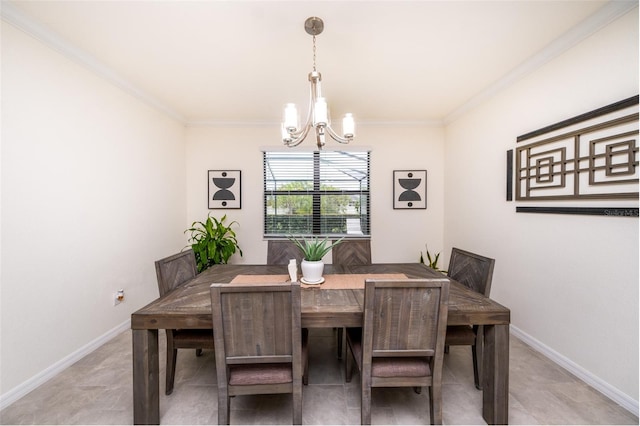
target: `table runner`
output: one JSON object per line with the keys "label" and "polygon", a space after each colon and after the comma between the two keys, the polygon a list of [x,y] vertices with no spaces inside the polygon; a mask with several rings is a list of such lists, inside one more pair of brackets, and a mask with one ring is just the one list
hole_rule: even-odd
{"label": "table runner", "polygon": [[[309,285],[301,283],[301,288],[343,289],[364,289],[364,283],[365,279],[407,279],[407,275],[395,273],[396,274],[330,274],[324,275],[325,281],[323,284]],[[268,283],[289,282],[289,275],[238,275],[230,282],[233,284],[249,284]]]}

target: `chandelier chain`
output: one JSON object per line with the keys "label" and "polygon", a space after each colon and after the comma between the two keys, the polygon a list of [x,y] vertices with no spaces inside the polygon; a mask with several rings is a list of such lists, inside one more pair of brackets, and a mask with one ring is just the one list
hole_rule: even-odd
{"label": "chandelier chain", "polygon": [[316,69],[316,37],[317,36],[313,35],[313,70],[315,73]]}

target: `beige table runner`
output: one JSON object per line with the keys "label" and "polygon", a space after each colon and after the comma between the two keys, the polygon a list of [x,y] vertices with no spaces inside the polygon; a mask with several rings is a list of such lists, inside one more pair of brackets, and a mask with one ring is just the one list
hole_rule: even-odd
{"label": "beige table runner", "polygon": [[[325,280],[324,283],[317,285],[309,285],[301,283],[302,288],[342,289],[363,289],[365,279],[405,279],[408,277],[404,274],[330,274],[324,275]],[[233,284],[248,284],[271,283],[285,282],[289,281],[289,275],[238,275],[230,282]]]}

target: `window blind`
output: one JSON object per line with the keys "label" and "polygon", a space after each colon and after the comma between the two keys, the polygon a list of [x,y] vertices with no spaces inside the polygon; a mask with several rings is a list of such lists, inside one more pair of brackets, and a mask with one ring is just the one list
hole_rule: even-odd
{"label": "window blind", "polygon": [[346,151],[265,151],[263,155],[264,177],[264,237],[305,236],[332,236],[366,237],[370,236],[370,190],[369,186],[370,152]]}

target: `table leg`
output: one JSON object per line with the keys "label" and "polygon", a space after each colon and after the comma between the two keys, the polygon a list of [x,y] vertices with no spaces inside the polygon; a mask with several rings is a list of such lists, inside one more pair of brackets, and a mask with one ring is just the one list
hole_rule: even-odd
{"label": "table leg", "polygon": [[133,396],[134,424],[159,424],[159,365],[158,342],[158,330],[140,330],[134,329],[132,332],[133,356]]}
{"label": "table leg", "polygon": [[482,386],[483,388],[483,417],[488,424],[508,424],[509,378],[509,325],[485,325],[484,329],[483,374]]}

